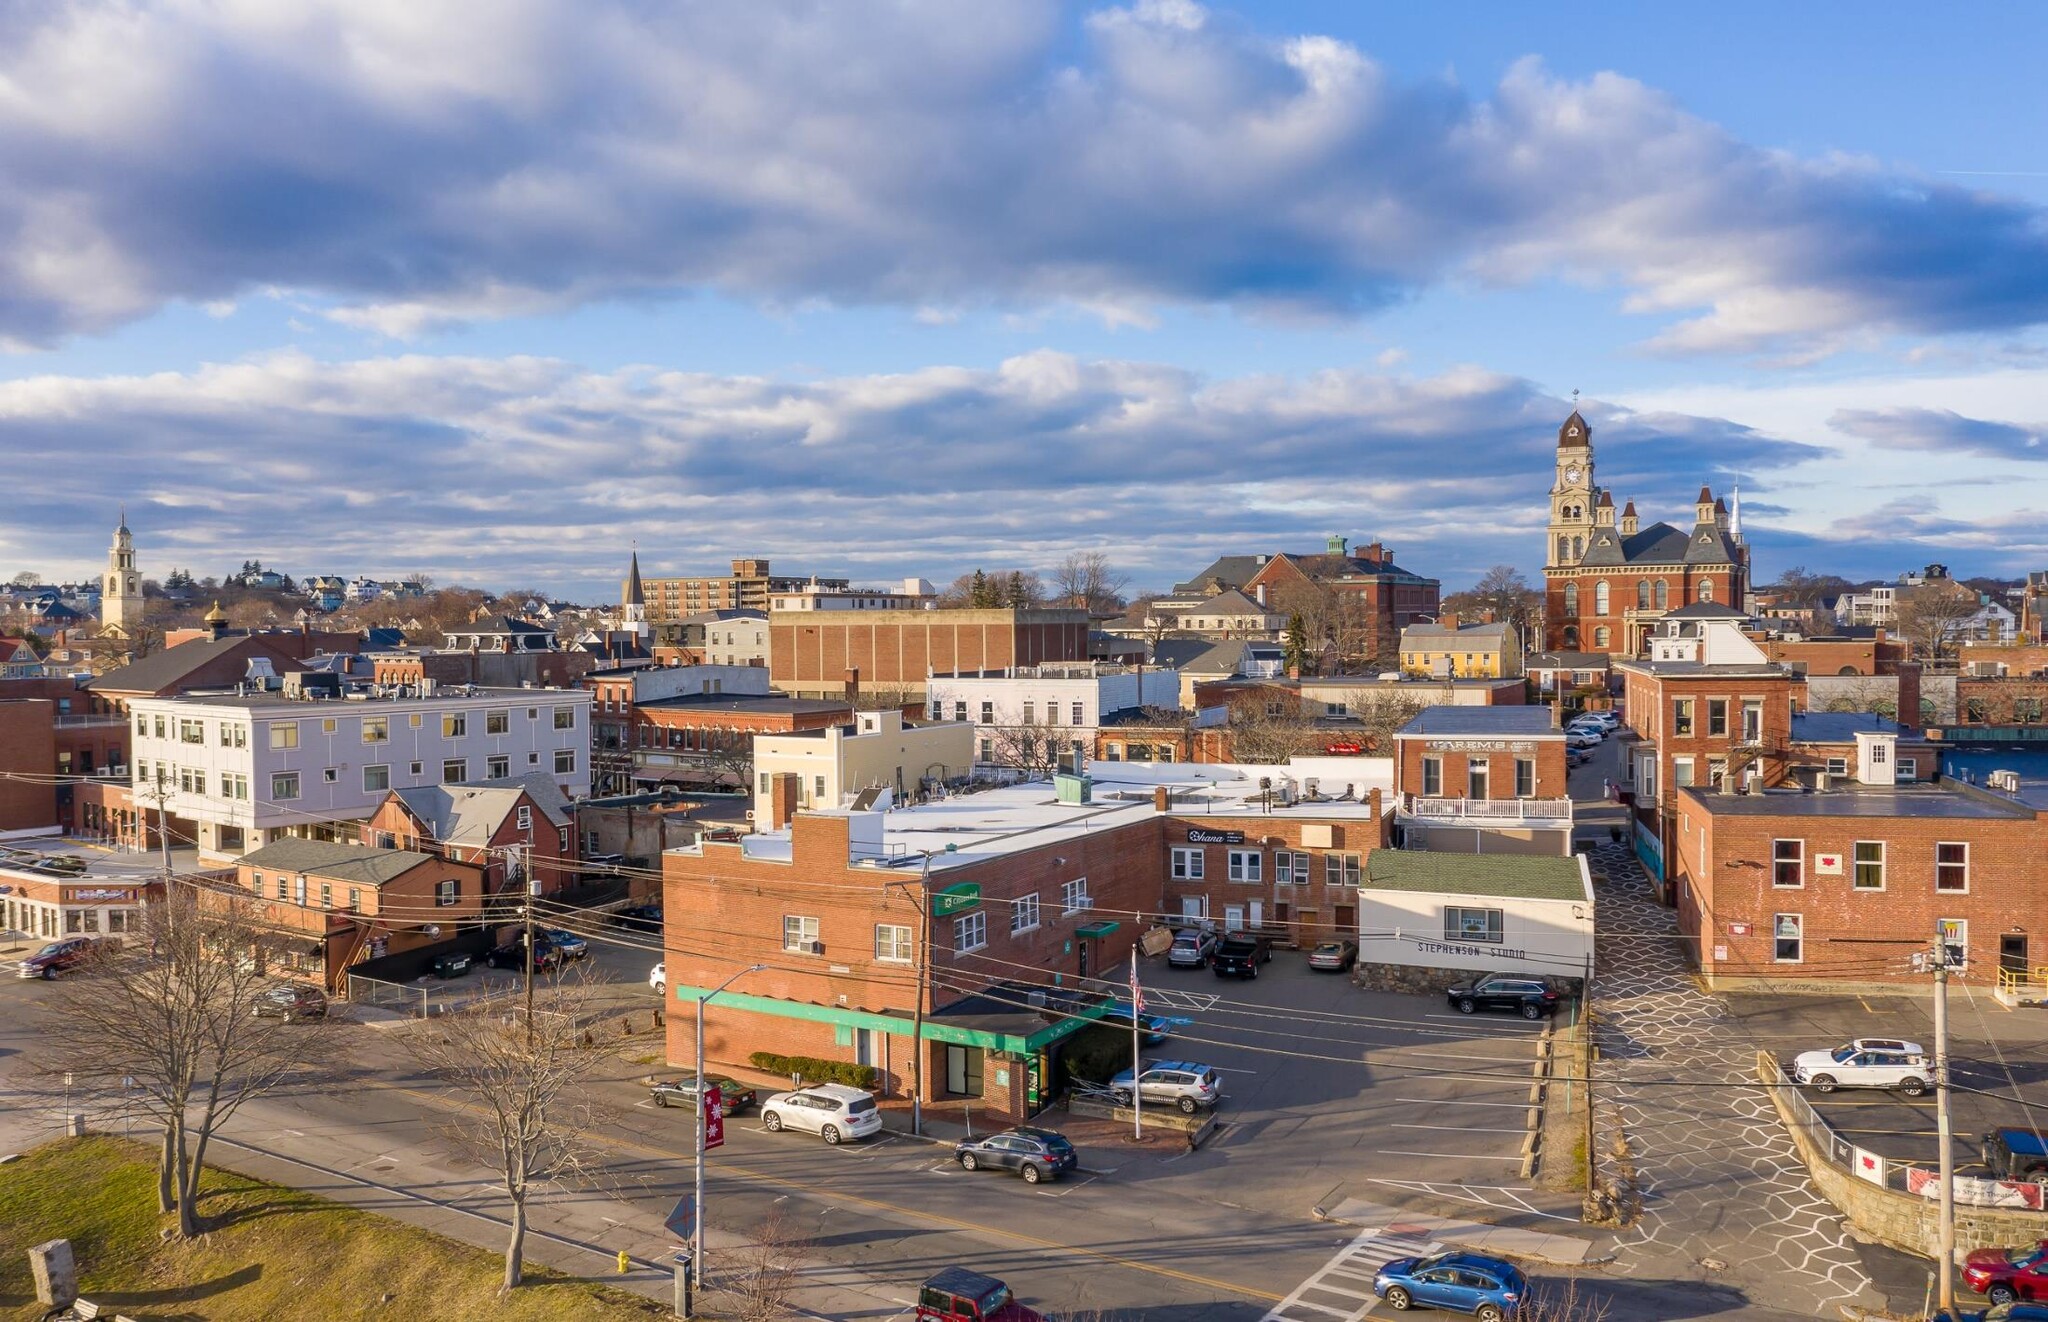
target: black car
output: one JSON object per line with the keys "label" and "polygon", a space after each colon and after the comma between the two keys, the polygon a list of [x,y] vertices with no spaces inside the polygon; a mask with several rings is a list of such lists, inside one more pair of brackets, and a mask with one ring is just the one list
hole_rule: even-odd
{"label": "black car", "polygon": [[557,949],[564,960],[579,960],[587,957],[589,953],[589,946],[585,938],[564,929],[547,929],[544,934],[549,942]]}
{"label": "black car", "polygon": [[1257,978],[1259,965],[1272,960],[1272,946],[1269,938],[1233,932],[1219,942],[1211,957],[1211,971],[1219,977]]}
{"label": "black car", "polygon": [[659,932],[663,925],[663,908],[658,904],[643,904],[626,907],[616,911],[613,917],[616,925],[629,929]]}
{"label": "black car", "polygon": [[466,974],[472,967],[475,958],[470,954],[463,952],[449,952],[433,957],[430,966],[431,970],[436,977],[442,979],[451,979]]}
{"label": "black car", "polygon": [[[519,940],[493,947],[485,957],[488,967],[524,970],[527,962],[525,944]],[[537,940],[534,945],[533,969],[536,973],[553,969],[561,962],[559,953],[552,944],[543,940]]]}
{"label": "black car", "polygon": [[[694,1107],[697,1095],[697,1078],[692,1076],[658,1082],[650,1086],[651,1100],[659,1107]],[[728,1077],[712,1076],[705,1081],[719,1090],[720,1115],[731,1116],[742,1109],[759,1102],[755,1088]]]}
{"label": "black car", "polygon": [[956,1144],[956,1159],[964,1170],[991,1169],[1016,1170],[1027,1183],[1036,1183],[1062,1175],[1078,1167],[1078,1156],[1071,1143],[1056,1131],[1027,1126],[1014,1128],[976,1140],[969,1140]]}
{"label": "black car", "polygon": [[1542,976],[1511,973],[1489,973],[1475,979],[1452,986],[1447,992],[1448,1003],[1461,1013],[1470,1014],[1482,1009],[1512,1011],[1529,1020],[1535,1020],[1554,1013],[1566,998],[1558,980]]}

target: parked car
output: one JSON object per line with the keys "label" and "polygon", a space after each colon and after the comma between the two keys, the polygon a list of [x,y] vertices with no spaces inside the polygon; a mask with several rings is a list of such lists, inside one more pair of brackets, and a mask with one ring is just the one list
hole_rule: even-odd
{"label": "parked car", "polygon": [[1959,1310],[1953,1313],[1946,1310],[1937,1311],[1927,1322],[2048,1322],[2048,1303],[2009,1301],[1981,1310]]}
{"label": "parked car", "polygon": [[955,1157],[963,1169],[970,1171],[981,1169],[1016,1170],[1025,1182],[1033,1184],[1064,1175],[1078,1166],[1078,1156],[1071,1143],[1056,1131],[1021,1125],[978,1140],[971,1139],[956,1144]]}
{"label": "parked car", "polygon": [[642,904],[624,907],[616,911],[613,916],[616,925],[633,930],[661,931],[663,923],[663,907],[656,904]]}
{"label": "parked car", "polygon": [[1270,961],[1272,957],[1272,944],[1269,938],[1239,932],[1226,935],[1216,946],[1210,958],[1211,971],[1218,977],[1235,976],[1242,978],[1257,978],[1259,965]]}
{"label": "parked car", "polygon": [[54,980],[66,974],[81,970],[119,949],[118,939],[108,938],[103,941],[88,937],[75,937],[52,942],[21,961],[17,968],[17,976],[24,979],[37,978]]}
{"label": "parked car", "polygon": [[948,1267],[930,1277],[920,1288],[915,1313],[915,1322],[1044,1322],[1042,1315],[1016,1302],[1004,1282],[964,1268]]}
{"label": "parked car", "polygon": [[771,1095],[762,1103],[761,1116],[763,1127],[774,1133],[786,1128],[819,1134],[829,1145],[836,1145],[850,1138],[862,1138],[879,1131],[882,1123],[874,1097],[863,1090],[840,1084],[819,1084],[810,1087]]}
{"label": "parked car", "polygon": [[475,958],[470,954],[462,952],[448,952],[434,957],[430,964],[431,970],[435,976],[444,980],[464,975],[471,969]]}
{"label": "parked car", "polygon": [[1119,1105],[1130,1105],[1134,1089],[1142,1101],[1173,1104],[1184,1113],[1192,1114],[1200,1107],[1214,1104],[1221,1094],[1221,1076],[1211,1067],[1190,1061],[1146,1061],[1143,1074],[1134,1081],[1133,1071],[1127,1068],[1108,1081]]}
{"label": "parked car", "polygon": [[1308,967],[1314,970],[1335,971],[1341,972],[1349,969],[1354,965],[1358,952],[1357,942],[1348,940],[1327,941],[1316,946],[1307,959]]}
{"label": "parked car", "polygon": [[1592,752],[1590,748],[1568,745],[1567,752],[1567,763],[1568,769],[1582,765],[1591,760]]}
{"label": "parked car", "polygon": [[1460,1013],[1471,1014],[1483,1009],[1513,1011],[1532,1021],[1554,1013],[1566,996],[1559,981],[1545,976],[1496,971],[1447,989],[1447,1002]]}
{"label": "parked car", "polygon": [[1983,1135],[1980,1141],[1980,1151],[1983,1162],[1995,1179],[2048,1183],[2048,1145],[2041,1134],[2028,1130],[2004,1128]]}
{"label": "parked car", "polygon": [[[486,956],[488,967],[524,970],[527,964],[526,947],[520,940],[493,947]],[[560,962],[560,956],[554,947],[543,937],[536,936],[533,954],[533,968],[535,972],[543,972],[555,968]]]}
{"label": "parked car", "polygon": [[[651,1086],[651,1098],[657,1106],[694,1108],[697,1096],[697,1078],[692,1075],[676,1079],[659,1081]],[[730,1116],[758,1101],[758,1093],[754,1088],[730,1077],[707,1077],[707,1083],[719,1089],[719,1106],[721,1115]]]}
{"label": "parked car", "polygon": [[2018,1300],[2048,1300],[2048,1239],[2029,1247],[1978,1249],[1967,1254],[1964,1260],[1963,1281],[1969,1288],[1984,1295],[1994,1304]]}
{"label": "parked car", "polygon": [[[1164,1042],[1175,1028],[1183,1025],[1186,1020],[1176,1020],[1151,1012],[1139,1012],[1137,1016],[1143,1045],[1155,1046]],[[1132,1006],[1128,1000],[1119,999],[1111,1002],[1100,1022],[1113,1027],[1129,1028],[1132,1024]]]}
{"label": "parked car", "polygon": [[1567,749],[1580,749],[1589,750],[1597,748],[1602,742],[1606,732],[1580,728],[1573,728],[1566,731],[1566,741]]}
{"label": "parked car", "polygon": [[258,993],[252,1000],[252,1016],[259,1018],[279,1018],[287,1022],[311,1018],[325,1018],[329,1001],[322,990],[305,984],[293,983],[279,983]]}
{"label": "parked car", "polygon": [[1176,934],[1167,953],[1167,961],[1170,967],[1199,968],[1207,964],[1218,942],[1217,934],[1210,929],[1184,928]]}
{"label": "parked car", "polygon": [[1519,1268],[1502,1260],[1464,1252],[1450,1252],[1427,1257],[1409,1257],[1392,1260],[1379,1269],[1372,1289],[1398,1312],[1417,1305],[1469,1314],[1487,1322],[1501,1322],[1517,1315],[1528,1286]]}
{"label": "parked car", "polygon": [[586,939],[564,929],[546,929],[544,935],[559,953],[563,960],[579,960],[587,957],[589,953],[589,945]]}
{"label": "parked car", "polygon": [[648,979],[650,987],[658,993],[665,996],[665,960],[656,963],[651,970]]}
{"label": "parked car", "polygon": [[1821,1092],[1832,1092],[1837,1086],[1894,1088],[1909,1096],[1919,1096],[1931,1086],[1932,1066],[1917,1044],[1895,1040],[1862,1039],[1830,1050],[1806,1051],[1795,1056],[1791,1072],[1795,1082],[1811,1085]]}

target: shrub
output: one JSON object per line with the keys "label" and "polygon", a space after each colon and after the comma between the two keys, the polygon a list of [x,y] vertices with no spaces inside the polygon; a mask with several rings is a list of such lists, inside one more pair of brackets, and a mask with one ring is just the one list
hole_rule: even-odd
{"label": "shrub", "polygon": [[879,1081],[879,1071],[874,1066],[797,1056],[788,1056],[762,1051],[752,1053],[748,1059],[754,1067],[765,1072],[788,1076],[793,1075],[809,1082],[827,1082],[845,1084],[873,1091]]}
{"label": "shrub", "polygon": [[1132,1065],[1132,1043],[1129,1029],[1097,1024],[1080,1030],[1064,1046],[1062,1057],[1070,1077],[1093,1083],[1105,1083],[1116,1074]]}

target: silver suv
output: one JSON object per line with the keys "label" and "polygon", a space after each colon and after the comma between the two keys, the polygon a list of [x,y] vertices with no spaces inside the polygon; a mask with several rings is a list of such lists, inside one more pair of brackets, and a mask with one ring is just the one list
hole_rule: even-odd
{"label": "silver suv", "polygon": [[1214,931],[1206,928],[1185,928],[1176,933],[1167,954],[1167,961],[1170,967],[1185,967],[1200,968],[1207,964],[1218,942],[1218,937]]}
{"label": "silver suv", "polygon": [[[1217,1071],[1206,1065],[1180,1061],[1146,1061],[1143,1074],[1136,1080],[1137,1093],[1148,1103],[1165,1103],[1177,1106],[1182,1112],[1192,1114],[1200,1107],[1211,1105],[1220,1097],[1221,1081]],[[1119,1105],[1130,1105],[1133,1093],[1133,1072],[1127,1068],[1112,1078],[1109,1084]]]}

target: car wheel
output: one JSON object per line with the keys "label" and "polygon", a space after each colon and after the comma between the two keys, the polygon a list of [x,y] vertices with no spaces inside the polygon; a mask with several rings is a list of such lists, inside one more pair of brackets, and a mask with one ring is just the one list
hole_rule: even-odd
{"label": "car wheel", "polygon": [[1259,975],[1258,964],[1255,962],[1249,965],[1248,977],[1255,980]]}
{"label": "car wheel", "polygon": [[782,1120],[778,1112],[765,1112],[762,1117],[763,1127],[770,1132],[779,1132],[783,1127]]}
{"label": "car wheel", "polygon": [[1473,1014],[1476,1010],[1476,1003],[1472,998],[1466,997],[1457,1001],[1456,1007],[1461,1014]]}
{"label": "car wheel", "polygon": [[1821,1093],[1830,1093],[1836,1088],[1836,1081],[1833,1076],[1826,1074],[1815,1075],[1811,1081],[1813,1086]]}
{"label": "car wheel", "polygon": [[1193,1097],[1183,1097],[1178,1099],[1177,1104],[1180,1110],[1186,1114],[1193,1114],[1197,1108],[1197,1103]]}
{"label": "car wheel", "polygon": [[1412,1306],[1412,1299],[1409,1293],[1405,1288],[1398,1286],[1390,1287],[1385,1297],[1390,1307],[1396,1311],[1406,1311]]}
{"label": "car wheel", "polygon": [[1117,1105],[1127,1107],[1131,1105],[1132,1099],[1132,1094],[1127,1090],[1119,1090],[1115,1092],[1114,1096]]}
{"label": "car wheel", "polygon": [[2014,1288],[2007,1284],[1999,1283],[1989,1287],[1986,1292],[1987,1299],[1994,1305],[2002,1304],[2015,1301],[2018,1297]]}
{"label": "car wheel", "polygon": [[842,1133],[835,1125],[826,1125],[820,1133],[827,1145],[836,1146],[842,1142]]}
{"label": "car wheel", "polygon": [[41,975],[44,980],[55,981],[58,977],[58,970],[53,966],[47,966],[42,970]]}
{"label": "car wheel", "polygon": [[1539,1006],[1532,1004],[1525,1004],[1521,1010],[1522,1018],[1533,1021],[1539,1019],[1542,1013]]}
{"label": "car wheel", "polygon": [[1909,1077],[1901,1082],[1900,1091],[1910,1097],[1920,1097],[1926,1090],[1926,1085],[1924,1081],[1918,1078]]}
{"label": "car wheel", "polygon": [[978,1163],[972,1153],[962,1152],[958,1157],[958,1161],[962,1169],[970,1172],[978,1169]]}
{"label": "car wheel", "polygon": [[1021,1169],[1021,1176],[1026,1183],[1035,1185],[1043,1179],[1043,1174],[1038,1166],[1027,1163]]}
{"label": "car wheel", "polygon": [[655,1104],[662,1109],[667,1109],[671,1106],[666,1095],[657,1093],[654,1097]]}
{"label": "car wheel", "polygon": [[1500,1322],[1503,1317],[1503,1313],[1499,1306],[1490,1303],[1481,1305],[1475,1313],[1475,1317],[1481,1322]]}

